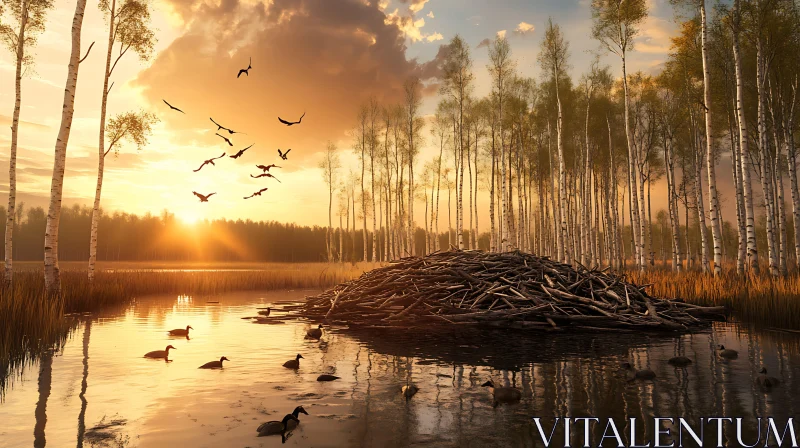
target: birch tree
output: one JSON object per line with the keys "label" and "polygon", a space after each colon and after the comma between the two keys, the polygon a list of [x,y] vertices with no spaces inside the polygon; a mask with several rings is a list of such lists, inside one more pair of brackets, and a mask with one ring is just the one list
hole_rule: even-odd
{"label": "birch tree", "polygon": [[86,0],[77,0],[71,30],[71,48],[64,94],[61,121],[54,151],[54,163],[49,204],[45,230],[44,249],[44,272],[46,293],[50,298],[59,296],[61,292],[61,284],[58,260],[58,234],[60,218],[64,176],[66,165],[66,152],[74,113],[75,95],[78,80],[79,64],[87,57],[93,44],[89,46],[86,54],[81,59],[81,32],[86,4]]}
{"label": "birch tree", "polygon": [[[635,164],[633,136],[630,127],[630,119],[626,60],[628,51],[633,49],[634,40],[639,33],[639,28],[647,17],[647,0],[592,0],[593,27],[592,32],[594,38],[598,40],[611,52],[621,58],[624,108],[624,121],[628,154],[628,182],[631,187],[632,205],[638,203],[636,188]],[[645,269],[644,254],[642,247],[643,241],[638,241],[634,231],[635,258],[641,270]],[[641,226],[638,207],[631,207],[633,223],[632,227],[637,228]]]}
{"label": "birch tree", "polygon": [[[490,63],[487,67],[492,79],[492,92],[493,102],[496,106],[496,113],[500,146],[500,157],[498,162],[500,166],[501,201],[501,228],[511,229],[511,217],[508,212],[508,198],[507,185],[508,181],[507,164],[507,150],[505,141],[504,114],[504,100],[508,94],[509,84],[514,75],[515,64],[511,57],[511,50],[507,39],[498,36],[489,48]],[[510,239],[506,238],[506,243],[500,242],[499,251],[506,251],[510,249]]]}
{"label": "birch tree", "polygon": [[[105,133],[108,96],[113,84],[109,85],[109,81],[117,65],[124,56],[130,51],[139,55],[140,60],[148,60],[155,44],[155,37],[153,31],[149,28],[150,16],[149,6],[146,0],[122,0],[118,8],[116,0],[101,0],[99,6],[109,23],[108,45],[107,50],[103,86],[101,97],[99,138],[98,151],[98,172],[95,195],[91,219],[88,277],[90,284],[94,280],[97,246],[97,238],[100,209],[101,194],[104,176],[105,158],[112,150],[110,146],[106,148],[106,138]],[[138,115],[132,114],[127,116],[128,120],[126,124],[134,125],[137,117],[146,120],[138,125],[144,124],[150,117],[143,114]],[[118,43],[118,50],[112,64],[112,55],[114,48]]]}
{"label": "birch tree", "polygon": [[328,187],[329,191],[329,203],[328,214],[329,219],[326,242],[327,248],[327,258],[328,262],[333,261],[333,244],[332,210],[333,192],[336,186],[336,176],[341,166],[340,158],[336,146],[332,141],[328,141],[326,147],[322,160],[319,165],[322,172],[323,178],[325,183]]}
{"label": "birch tree", "polygon": [[15,62],[15,100],[11,126],[11,140],[9,158],[9,183],[8,202],[4,240],[5,250],[4,287],[12,286],[13,268],[13,235],[16,201],[16,166],[22,94],[21,82],[24,70],[32,66],[33,58],[27,51],[35,47],[38,37],[45,29],[45,20],[46,14],[53,6],[52,0],[3,0],[0,4],[0,18],[4,10],[8,10],[11,24],[0,23],[0,40],[14,56]]}
{"label": "birch tree", "polygon": [[569,243],[566,180],[563,129],[563,114],[561,96],[559,89],[559,78],[567,67],[568,45],[564,38],[559,26],[550,19],[541,46],[541,52],[539,58],[544,72],[552,76],[555,92],[557,108],[556,133],[558,168],[558,186],[559,196],[560,232],[562,243],[558,255],[558,259],[568,264],[572,263],[571,251]]}

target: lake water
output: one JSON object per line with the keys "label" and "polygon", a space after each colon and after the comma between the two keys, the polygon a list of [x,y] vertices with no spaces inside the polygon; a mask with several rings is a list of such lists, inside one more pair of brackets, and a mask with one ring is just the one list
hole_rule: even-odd
{"label": "lake water", "polygon": [[[256,324],[241,318],[256,315],[256,308],[279,302],[297,301],[314,291],[286,291],[265,293],[241,293],[198,298],[166,296],[144,298],[123,309],[76,317],[79,321],[62,350],[46,355],[12,382],[0,406],[0,446],[212,447],[281,447],[281,436],[256,437],[256,429],[263,421],[278,420],[300,404],[308,411],[286,442],[286,446],[340,447],[345,446],[542,446],[531,417],[538,416],[551,426],[553,416],[635,418],[737,416],[752,422],[756,416],[771,416],[781,421],[798,413],[800,390],[799,335],[746,329],[735,324],[718,324],[706,332],[671,337],[636,334],[552,334],[509,332],[461,332],[447,336],[406,334],[401,331],[369,333],[334,327],[318,341],[304,338],[309,323]],[[488,379],[523,390],[521,404],[493,406],[488,390],[479,386]],[[657,373],[656,380],[627,382],[618,366],[624,360]],[[782,384],[771,393],[757,386],[757,371],[763,364]],[[142,358],[145,352],[162,349],[169,343],[177,347],[167,362]],[[738,360],[724,361],[712,350],[718,343],[739,351]],[[679,353],[695,360],[688,369],[675,369],[665,362]],[[199,370],[198,366],[223,356],[230,359],[222,370]],[[421,391],[407,402],[399,393],[406,381],[418,385]],[[167,337],[166,330],[193,325],[190,339]],[[298,353],[305,356],[296,372],[281,366]],[[325,384],[315,381],[319,373],[334,373],[342,379]],[[745,435],[755,438],[755,425],[749,425]]]}

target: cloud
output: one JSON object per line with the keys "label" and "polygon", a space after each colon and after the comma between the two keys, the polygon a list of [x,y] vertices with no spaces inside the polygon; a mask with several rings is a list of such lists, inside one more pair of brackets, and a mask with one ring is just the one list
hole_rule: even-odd
{"label": "cloud", "polygon": [[443,36],[441,33],[435,32],[437,33],[433,33],[427,36],[426,39],[428,42],[432,42],[436,41],[443,40]]}
{"label": "cloud", "polygon": [[637,52],[651,54],[668,54],[671,44],[671,38],[676,34],[675,25],[670,21],[660,18],[652,16],[648,16],[643,24],[640,28],[641,32],[640,36],[635,40],[635,49]]}
{"label": "cloud", "polygon": [[515,36],[516,35],[523,36],[530,33],[533,33],[535,29],[534,25],[527,23],[523,21],[519,23],[514,31]]}
{"label": "cloud", "polygon": [[429,11],[429,12],[426,16],[432,19],[436,17],[435,16],[433,12],[434,11]]}
{"label": "cloud", "polygon": [[502,38],[500,39],[505,38],[507,31],[508,30],[501,30],[496,33],[497,37]]}
{"label": "cloud", "polygon": [[425,4],[430,0],[401,0],[401,3],[410,3],[409,8],[408,8],[412,13],[416,13],[420,11],[424,8]]}
{"label": "cloud", "polygon": [[488,38],[484,38],[483,40],[479,42],[479,43],[476,47],[476,49],[481,49],[479,48],[488,47],[490,44],[491,46],[491,40]]}
{"label": "cloud", "polygon": [[[385,104],[401,102],[403,82],[412,75],[431,82],[440,72],[440,60],[421,62],[407,58],[404,31],[381,10],[376,2],[367,3],[360,0],[272,0],[269,5],[226,0],[218,4],[208,4],[195,0],[167,0],[182,16],[187,25],[184,34],[177,38],[132,82],[153,107],[163,111],[162,97],[186,111],[186,115],[162,112],[163,125],[171,131],[176,144],[198,143],[198,147],[220,147],[212,132],[197,132],[210,126],[208,117],[247,134],[233,139],[236,148],[256,142],[251,158],[268,162],[278,148],[293,147],[297,158],[308,157],[323,149],[325,140],[342,140],[354,122],[359,105],[372,95]],[[307,111],[302,125],[289,128],[280,124],[276,116],[298,117]],[[246,66],[251,56],[253,67],[247,77],[235,78],[238,70]]]}

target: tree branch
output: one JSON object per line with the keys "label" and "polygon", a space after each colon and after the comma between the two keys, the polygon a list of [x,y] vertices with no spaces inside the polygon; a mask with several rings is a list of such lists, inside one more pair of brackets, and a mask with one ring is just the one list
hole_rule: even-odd
{"label": "tree branch", "polygon": [[92,42],[89,47],[84,57],[79,60],[79,64],[83,62],[88,56],[95,42]]}

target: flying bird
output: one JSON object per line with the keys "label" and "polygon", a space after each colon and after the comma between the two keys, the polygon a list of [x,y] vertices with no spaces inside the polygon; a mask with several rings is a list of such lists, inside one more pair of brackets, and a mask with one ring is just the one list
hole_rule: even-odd
{"label": "flying bird", "polygon": [[304,118],[305,113],[305,111],[301,116],[299,120],[295,122],[289,122],[279,117],[278,118],[280,122],[288,126],[290,126],[301,123],[303,116]]}
{"label": "flying bird", "polygon": [[208,198],[217,193],[211,193],[207,195],[203,195],[194,191],[192,193],[200,199],[200,202],[208,202]]}
{"label": "flying bird", "polygon": [[171,109],[185,114],[185,112],[178,108],[172,105],[166,101],[167,100],[162,99],[163,102],[171,108]]}
{"label": "flying bird", "polygon": [[279,180],[274,176],[269,173],[266,173],[266,172],[256,176],[250,175],[251,178],[258,178],[267,177],[272,178],[278,181],[278,182],[282,182]]}
{"label": "flying bird", "polygon": [[255,166],[263,172],[267,172],[272,168],[281,168],[281,167],[274,164],[272,164],[267,166],[263,165],[257,165]]}
{"label": "flying bird", "polygon": [[243,72],[244,73],[249,77],[249,70],[253,67],[251,66],[252,60],[251,56],[249,62],[247,69],[240,69],[237,75],[237,78],[239,78]]}
{"label": "flying bird", "polygon": [[216,158],[213,158],[205,160],[198,169],[192,171],[196,172],[200,171],[204,166],[208,164],[215,165],[214,160],[216,160],[222,158],[227,154],[223,153],[222,155]]}
{"label": "flying bird", "polygon": [[233,146],[232,142],[227,138],[225,136],[218,134],[220,133],[216,133],[214,134],[220,137],[224,140],[230,145],[228,146]]}
{"label": "flying bird", "polygon": [[224,130],[228,131],[231,135],[233,134],[240,133],[242,132],[235,131],[229,128],[227,128],[223,126],[216,122],[213,118],[209,117],[212,122],[213,123],[218,127],[218,131],[220,130]]}
{"label": "flying bird", "polygon": [[268,190],[268,188],[263,188],[258,191],[253,193],[252,195],[245,197],[244,198],[244,199],[248,199],[253,197],[256,196],[261,196],[261,195],[263,192]]}
{"label": "flying bird", "polygon": [[279,149],[278,150],[279,156],[284,160],[288,160],[287,155],[288,157],[288,154],[291,150],[291,148],[284,153]]}
{"label": "flying bird", "polygon": [[251,145],[237,152],[236,154],[229,156],[230,158],[237,159],[243,155],[245,151],[246,151],[253,146],[255,145],[253,144],[251,144]]}

